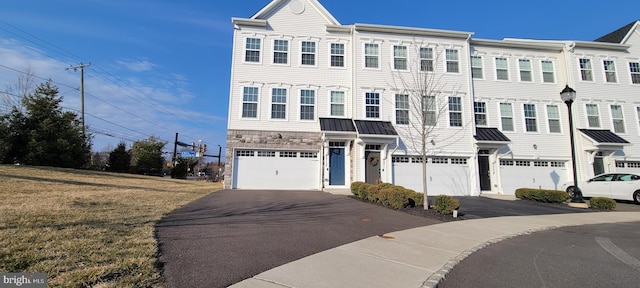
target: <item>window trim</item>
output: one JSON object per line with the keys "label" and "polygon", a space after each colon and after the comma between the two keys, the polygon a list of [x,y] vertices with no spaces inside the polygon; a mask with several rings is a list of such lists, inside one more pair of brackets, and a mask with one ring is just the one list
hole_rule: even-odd
{"label": "window trim", "polygon": [[[578,70],[580,73],[580,81],[585,82],[595,82],[595,79],[593,71],[593,62],[591,58],[578,58]],[[586,72],[589,72],[591,79],[589,80],[585,79]],[[590,67],[588,69],[583,66],[583,59],[585,62],[585,64],[588,63]]]}
{"label": "window trim", "polygon": [[[531,59],[525,58],[518,58],[518,74],[519,82],[530,83],[534,83],[533,70],[532,63]],[[523,80],[522,75],[523,72],[528,72],[531,79],[527,81],[528,80]],[[523,70],[522,63],[523,62],[527,62],[529,65],[528,70]]]}
{"label": "window trim", "polygon": [[[370,92],[365,92],[363,100],[364,100],[363,104],[364,110],[364,118],[367,119],[382,119],[382,93],[374,91],[368,91]],[[376,107],[376,105],[378,109],[377,114],[378,112],[378,117],[369,117],[367,114],[367,107],[369,106]],[[378,103],[376,104],[367,104],[367,98],[368,94],[377,94],[378,98]]]}
{"label": "window trim", "polygon": [[[318,67],[318,41],[308,40],[300,40],[299,45],[300,43],[300,47],[299,49],[300,53],[299,66],[302,67]],[[313,57],[314,63],[312,64],[305,64],[303,63],[305,54],[313,54],[314,58]],[[314,49],[313,53],[306,52],[306,53],[303,51],[304,47],[304,43],[313,43],[313,47]]]}
{"label": "window trim", "polygon": [[[585,103],[584,107],[585,111],[586,123],[588,128],[598,128],[598,129],[602,128],[601,114],[600,112],[599,105],[596,103]],[[597,118],[598,122],[598,126],[591,126],[589,119],[590,116],[588,110],[589,112],[588,106],[590,106],[591,105],[595,105],[597,114]]]}
{"label": "window trim", "polygon": [[[540,60],[540,73],[542,82],[540,83],[547,84],[555,84],[556,82],[555,63],[555,61],[551,60]],[[551,72],[547,71],[546,72],[544,71],[544,67],[543,63],[545,62],[549,62],[551,64],[552,70]],[[550,73],[552,73],[553,79],[553,80],[554,81],[550,82],[545,81],[545,76],[544,78],[545,73]]]}
{"label": "window trim", "polygon": [[[347,69],[347,61],[346,56],[347,50],[347,46],[345,43],[335,42],[331,42],[329,43],[328,44],[329,62],[328,64],[329,68],[334,69]],[[333,54],[333,45],[342,45],[343,54]],[[342,57],[342,66],[333,66],[333,59],[334,55],[336,57]]]}
{"label": "window trim", "polygon": [[[448,127],[459,128],[463,128],[464,124],[463,111],[463,104],[462,100],[463,100],[461,96],[450,96],[447,98],[447,102],[448,122]],[[459,114],[460,116],[460,125],[452,125],[452,117],[450,117],[454,114]],[[459,110],[452,110],[451,107],[452,103],[451,102],[452,99],[456,99],[460,102],[456,103],[459,104]]]}
{"label": "window trim", "polygon": [[[240,108],[240,113],[239,118],[242,120],[260,120],[260,104],[261,92],[261,88],[257,86],[242,86],[241,89],[242,100],[239,108]],[[244,117],[244,106],[245,102],[244,98],[245,94],[245,89],[247,88],[253,88],[257,89],[257,95],[255,103],[256,104],[256,116],[254,117]],[[246,102],[249,103],[253,103],[255,102]]]}
{"label": "window trim", "polygon": [[[494,57],[494,64],[495,80],[498,81],[509,81],[511,80],[510,73],[509,74],[510,69],[509,58],[501,56],[496,56],[498,57]],[[499,79],[498,77],[499,73],[499,70],[506,70],[506,73],[507,79]],[[503,58],[506,64],[506,68],[503,69],[498,67],[498,60]]]}
{"label": "window trim", "polygon": [[638,134],[639,136],[640,134],[640,106],[633,106],[635,107],[636,117],[636,123]]}
{"label": "window trim", "polygon": [[[273,39],[272,44],[272,56],[271,63],[272,65],[283,66],[290,66],[291,56],[291,52],[290,54],[291,48],[291,43],[292,42],[287,39]],[[287,63],[276,63],[275,60],[275,53],[286,53],[282,51],[276,51],[276,41],[286,41],[287,45],[286,55],[287,55],[286,59]]]}
{"label": "window trim", "polygon": [[[514,114],[514,107],[513,103],[505,102],[498,102],[498,111],[500,114],[500,129],[502,132],[513,133],[517,132],[515,123]],[[511,121],[512,130],[505,130],[504,128],[503,121],[506,117],[505,116],[502,112],[502,104],[508,105],[510,109],[510,113],[511,115],[507,118]]]}
{"label": "window trim", "polygon": [[[420,72],[434,72],[435,69],[434,64],[435,59],[434,58],[434,48],[432,47],[419,47],[418,51],[419,55],[418,54],[419,58]],[[428,58],[423,58],[422,49],[429,49],[425,51],[430,51],[429,54],[432,57]],[[427,68],[431,68],[430,70],[428,69],[423,69],[423,65],[422,62],[425,61],[430,61],[426,63],[430,62],[430,66],[427,66]]]}
{"label": "window trim", "polygon": [[[474,79],[483,80],[485,79],[484,66],[484,57],[476,55],[474,55],[470,57],[471,74],[471,78]],[[473,69],[476,68],[474,69],[480,69],[480,77],[474,77]],[[475,68],[473,59],[477,59],[479,59],[480,63],[480,66]]]}
{"label": "window trim", "polygon": [[[461,65],[460,61],[461,61],[460,53],[460,49],[447,49],[449,48],[445,49],[445,55],[444,59],[445,63],[445,73],[456,74],[461,74],[462,72],[460,67]],[[449,71],[449,62],[455,63],[458,71],[454,72]],[[456,56],[456,59],[449,60],[448,55],[450,54],[446,53],[450,51],[454,51]]]}
{"label": "window trim", "polygon": [[[282,87],[273,87],[271,88],[270,99],[270,103],[269,120],[274,121],[288,121],[289,117],[289,108],[288,110],[289,104],[289,89]],[[273,100],[274,93],[273,93],[275,89],[280,89],[285,91],[285,102],[283,103],[278,102],[274,103]],[[273,106],[276,105],[284,105],[284,114],[285,112],[284,118],[273,118]]]}
{"label": "window trim", "polygon": [[[393,60],[392,65],[392,70],[397,71],[409,71],[409,51],[407,46],[405,45],[392,45],[391,54]],[[402,57],[396,55],[396,48],[404,48],[405,55],[406,56]],[[396,61],[398,60],[404,60],[405,69],[399,69],[396,65]]]}
{"label": "window trim", "polygon": [[[635,62],[629,61],[628,64],[629,70],[630,84],[633,85],[640,85],[640,61]],[[638,81],[639,82],[635,83],[633,81],[634,77],[632,76],[637,75]],[[638,71],[632,71],[634,67],[632,67],[632,64],[637,64],[635,65]]]}
{"label": "window trim", "polygon": [[[243,63],[250,64],[258,65],[262,64],[263,59],[264,47],[264,41],[263,37],[259,37],[253,36],[255,37],[244,37],[243,56]],[[256,51],[258,51],[258,57],[259,57],[258,61],[247,61],[247,53],[250,49],[247,48],[249,38],[250,39],[255,39],[259,40],[260,48]],[[255,49],[251,49],[252,52]]]}
{"label": "window trim", "polygon": [[[545,105],[545,109],[547,120],[547,130],[548,134],[563,134],[562,118],[560,105],[553,103],[555,104],[549,104]],[[557,118],[551,118],[551,116],[549,113],[549,106],[553,106],[557,108],[558,115]],[[553,120],[557,120],[558,124],[559,131],[555,132],[551,131],[551,121]]]}
{"label": "window trim", "polygon": [[[627,130],[624,112],[624,106],[620,104],[615,104],[615,103],[609,105],[609,110],[611,123],[613,132],[617,134],[627,134],[628,128]],[[621,117],[622,118],[614,118],[613,111],[612,107],[616,106],[620,107]],[[615,120],[621,120],[622,122],[622,127],[624,131],[622,132],[617,132],[615,128]]]}
{"label": "window trim", "polygon": [[[381,70],[380,59],[380,55],[381,49],[379,48],[382,46],[378,43],[363,43],[362,50],[363,48],[363,64],[362,62],[363,69],[376,70]],[[377,54],[373,55],[372,53],[371,55],[367,54],[367,49],[366,49],[368,45],[375,45],[377,48]],[[367,67],[367,57],[374,57],[375,55],[376,63],[376,67]]]}
{"label": "window trim", "polygon": [[[603,69],[603,73],[606,85],[607,84],[618,84],[619,82],[619,78],[617,72],[617,66],[615,61],[611,59],[603,59],[602,61]],[[608,81],[607,72],[613,73],[614,77],[615,77],[615,81],[612,82]],[[607,68],[606,62],[611,62],[613,65],[613,69],[612,71],[608,71]]]}
{"label": "window trim", "polygon": [[[474,101],[474,122],[477,127],[488,127],[489,123],[488,115],[487,110],[487,106],[486,102],[480,101]],[[478,124],[477,117],[479,115],[483,115],[485,123],[483,124]],[[478,104],[483,104],[481,108],[485,111],[481,112],[478,112]]]}
{"label": "window trim", "polygon": [[[299,89],[298,90],[297,104],[298,108],[297,110],[298,114],[297,117],[299,121],[304,122],[317,122],[318,118],[319,118],[317,113],[318,107],[318,96],[317,89],[305,88],[301,88]],[[308,104],[302,104],[302,91],[312,91],[313,93],[314,100],[313,107],[313,119],[302,119],[302,106],[312,106]]]}
{"label": "window trim", "polygon": [[[399,125],[406,126],[410,124],[411,123],[410,116],[410,95],[408,94],[397,93],[395,94],[394,95],[395,101],[394,105],[395,111],[394,119],[395,117],[395,125]],[[398,120],[399,119],[398,114],[399,111],[405,111],[407,115],[406,116],[406,123],[399,123]],[[404,107],[400,108],[398,104],[399,103],[398,98],[400,96],[405,96],[406,98],[406,107]]]}
{"label": "window trim", "polygon": [[[328,96],[329,108],[329,115],[332,117],[336,117],[343,118],[347,117],[347,111],[346,107],[347,99],[347,94],[345,91],[341,90],[330,90],[328,91],[329,97]],[[338,92],[343,94],[343,100],[342,104],[343,108],[343,115],[333,115],[332,105],[338,105],[341,103],[334,102],[332,100],[332,96],[333,92]]]}
{"label": "window trim", "polygon": [[[524,130],[522,131],[525,133],[532,133],[539,134],[540,132],[540,127],[538,119],[539,119],[537,105],[534,103],[522,103],[523,126]],[[534,131],[529,131],[527,125],[527,119],[531,119],[535,120],[536,130]],[[533,113],[534,112],[535,114],[533,118],[531,117],[527,117],[527,110],[525,107],[529,106],[527,105],[531,105],[534,109]]]}

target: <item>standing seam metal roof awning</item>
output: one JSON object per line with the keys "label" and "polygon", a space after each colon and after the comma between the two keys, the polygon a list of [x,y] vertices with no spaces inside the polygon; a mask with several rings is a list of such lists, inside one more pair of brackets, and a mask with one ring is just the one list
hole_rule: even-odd
{"label": "standing seam metal roof awning", "polygon": [[362,135],[387,136],[397,136],[398,134],[391,122],[387,121],[356,120],[342,118],[319,118],[321,131],[326,132],[332,132],[355,133]]}
{"label": "standing seam metal roof awning", "polygon": [[631,143],[614,133],[609,130],[584,129],[577,129],[581,132],[586,136],[594,141],[599,145],[630,145]]}
{"label": "standing seam metal roof awning", "polygon": [[391,123],[392,122],[384,121],[357,120],[354,120],[355,125],[357,130],[359,134],[366,135],[394,136],[397,136],[398,134]]}
{"label": "standing seam metal roof awning", "polygon": [[476,135],[473,137],[479,142],[511,142],[511,140],[507,137],[500,131],[496,128],[485,128],[479,127],[477,128],[476,129]]}
{"label": "standing seam metal roof awning", "polygon": [[320,118],[320,123],[321,131],[326,132],[350,132],[355,133],[356,129],[351,119],[339,118]]}

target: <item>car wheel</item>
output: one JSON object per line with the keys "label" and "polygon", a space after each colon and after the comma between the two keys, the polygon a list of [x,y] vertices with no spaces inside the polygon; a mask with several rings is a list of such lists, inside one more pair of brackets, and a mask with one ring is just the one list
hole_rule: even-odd
{"label": "car wheel", "polygon": [[567,188],[566,190],[567,194],[568,192],[571,199],[574,197],[575,191],[575,187],[573,186],[571,186]]}
{"label": "car wheel", "polygon": [[636,204],[640,204],[640,189],[639,191],[635,191],[633,195],[634,201]]}

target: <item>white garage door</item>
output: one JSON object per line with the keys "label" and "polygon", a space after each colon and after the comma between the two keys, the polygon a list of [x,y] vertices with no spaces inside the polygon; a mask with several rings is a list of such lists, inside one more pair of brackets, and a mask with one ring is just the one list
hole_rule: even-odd
{"label": "white garage door", "polygon": [[[470,179],[468,162],[468,158],[455,158],[436,157],[428,159],[427,168],[427,194],[430,196],[444,195],[457,196],[466,196],[470,195]],[[393,156],[393,183],[416,191],[417,192],[422,192],[422,166],[418,157],[398,156]]]}
{"label": "white garage door", "polygon": [[514,195],[517,188],[537,188],[555,190],[559,190],[564,183],[568,181],[567,162],[562,161],[524,160],[500,160],[500,170],[502,182],[503,193],[507,195]]}
{"label": "white garage door", "polygon": [[318,190],[320,173],[318,151],[279,151],[257,150],[236,150],[234,162],[234,183],[233,188],[238,189],[272,189],[295,190]]}
{"label": "white garage door", "polygon": [[625,173],[631,173],[640,174],[640,162],[638,161],[615,161],[616,167],[616,172]]}

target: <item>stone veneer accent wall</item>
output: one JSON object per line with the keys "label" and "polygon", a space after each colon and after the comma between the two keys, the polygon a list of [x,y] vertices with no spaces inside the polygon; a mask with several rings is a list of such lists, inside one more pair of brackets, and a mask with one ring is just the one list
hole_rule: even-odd
{"label": "stone veneer accent wall", "polygon": [[[227,130],[226,159],[224,179],[224,189],[231,189],[233,181],[234,161],[234,148],[261,149],[286,150],[306,150],[319,151],[322,146],[322,132],[295,132],[273,131],[241,130]],[[322,155],[317,156],[322,158]]]}

